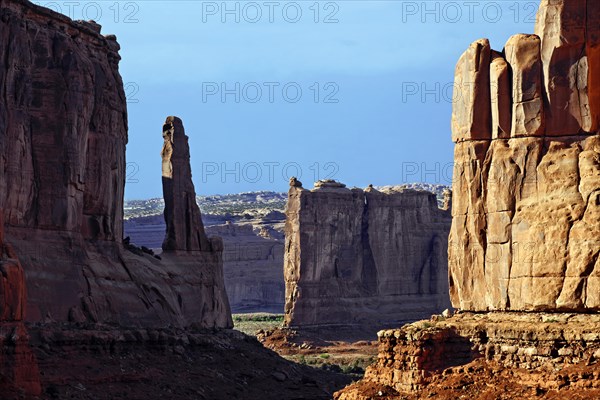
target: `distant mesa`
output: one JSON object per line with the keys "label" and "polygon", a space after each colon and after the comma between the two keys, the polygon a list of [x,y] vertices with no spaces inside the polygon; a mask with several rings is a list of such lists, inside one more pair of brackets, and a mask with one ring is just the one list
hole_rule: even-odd
{"label": "distant mesa", "polygon": [[286,234],[284,271],[286,288],[285,325],[296,328],[327,328],[343,326],[374,332],[382,327],[422,318],[450,307],[447,276],[447,238],[451,223],[450,212],[439,209],[435,194],[426,191],[404,190],[381,192],[372,189],[348,189],[344,184],[331,180],[324,180],[316,183],[313,191],[290,186],[285,230]]}

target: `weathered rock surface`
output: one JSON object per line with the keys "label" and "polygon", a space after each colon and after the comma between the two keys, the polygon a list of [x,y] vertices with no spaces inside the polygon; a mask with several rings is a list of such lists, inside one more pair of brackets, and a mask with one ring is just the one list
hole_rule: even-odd
{"label": "weathered rock surface", "polygon": [[3,399],[22,398],[37,398],[42,392],[38,362],[34,353],[31,348],[29,335],[26,326],[21,320],[20,322],[4,322],[0,323],[0,394]]}
{"label": "weathered rock surface", "polygon": [[[500,81],[505,67],[494,52],[490,69],[492,88],[492,133],[488,138],[467,118],[456,118],[482,111],[486,105],[454,102],[453,137],[455,142],[452,221],[449,246],[450,293],[454,307],[475,312],[495,310],[491,313],[447,313],[395,330],[380,331],[379,361],[368,368],[362,381],[335,394],[337,400],[455,398],[489,399],[494,398],[599,398],[600,316],[591,312],[600,310],[600,141],[596,103],[600,65],[592,61],[596,56],[600,14],[599,2],[591,0],[542,0],[536,26],[536,35],[517,35],[510,38],[504,50],[504,58],[511,70],[512,108],[502,102]],[[456,83],[463,84],[466,59],[476,64],[472,45],[457,64]],[[501,121],[511,109],[511,133],[508,137]]]}
{"label": "weathered rock surface", "polygon": [[287,326],[314,327],[318,326],[357,325],[374,329],[416,319],[448,307],[447,282],[447,238],[450,221],[449,211],[439,210],[435,194],[410,190],[383,192],[372,189],[349,189],[331,182],[321,182],[313,191],[294,186],[290,186],[287,210],[284,272],[286,287],[285,322]]}
{"label": "weathered rock surface", "polygon": [[284,309],[285,287],[283,274],[284,246],[284,240],[272,237],[267,228],[256,232],[251,224],[242,225],[231,223],[223,225],[210,226],[206,228],[208,233],[222,238],[224,245],[223,259],[225,284],[232,312],[237,313],[260,312],[282,313]]}
{"label": "weathered rock surface", "polygon": [[363,380],[336,393],[334,398],[340,400],[367,400],[374,391],[374,398],[393,399],[419,399],[426,398],[453,399],[463,396],[476,399],[499,398],[597,398],[600,387],[598,383],[600,347],[600,316],[580,314],[499,313],[481,314],[466,313],[453,316],[447,319],[437,316],[428,321],[420,321],[395,330],[379,331],[379,354],[377,362],[368,367]]}
{"label": "weathered rock surface", "polygon": [[23,322],[27,296],[26,292],[24,271],[12,247],[4,241],[4,224],[2,211],[0,208],[0,392],[4,398],[10,393],[22,393],[23,395],[36,396],[41,393],[41,386],[37,361],[29,345],[29,339],[26,328]]}
{"label": "weathered rock surface", "polygon": [[598,85],[600,81],[600,6],[595,0],[542,0],[537,17],[535,32],[542,39],[541,52],[544,68],[544,87],[546,95],[546,133],[550,136],[576,135],[581,132],[597,132],[600,127],[600,89]]}
{"label": "weathered rock surface", "polygon": [[[535,35],[518,34],[511,37],[507,42],[504,49],[506,60],[512,71],[512,103],[513,103],[511,128],[511,137],[532,136],[542,135],[544,131],[544,122],[542,92],[542,75],[540,53],[540,38]],[[502,101],[499,97],[496,101]]]}
{"label": "weathered rock surface", "polygon": [[24,0],[7,0],[0,3],[0,57],[7,62],[0,63],[0,85],[3,95],[0,111],[0,207],[4,210],[6,239],[13,247],[25,272],[28,296],[26,317],[28,321],[67,320],[82,320],[146,326],[170,324],[177,326],[230,327],[232,323],[223,283],[221,244],[217,239],[199,251],[168,254],[161,261],[149,255],[135,255],[122,247],[123,215],[123,195],[125,179],[125,146],[127,142],[127,123],[126,100],[118,69],[119,47],[114,36],[102,36],[96,23],[78,22]]}
{"label": "weathered rock surface", "polygon": [[491,137],[491,103],[490,72],[491,52],[490,43],[486,38],[472,43],[468,49],[461,57],[456,67],[453,100],[454,107],[452,117],[452,137],[454,141],[483,139]]}
{"label": "weathered rock surface", "polygon": [[185,134],[182,122],[179,118],[171,116],[166,119],[163,129],[164,146],[161,152],[162,160],[162,171],[163,195],[165,202],[165,208],[164,212],[166,227],[166,236],[162,246],[164,251],[195,251],[210,250],[210,244],[204,231],[199,208],[196,202],[196,194],[192,179],[188,138]]}
{"label": "weathered rock surface", "polygon": [[2,209],[0,209],[0,322],[10,322],[23,321],[25,312],[27,295],[26,294],[25,273],[12,246],[4,242],[4,221]]}
{"label": "weathered rock surface", "polygon": [[[504,50],[504,58],[512,72],[512,97],[510,139],[501,127],[501,117],[507,110],[499,89],[492,99],[493,135],[486,137],[478,134],[467,121],[460,124],[460,131],[468,133],[457,137],[453,118],[453,137],[456,141],[455,154],[453,221],[449,243],[450,292],[454,307],[475,311],[498,310],[600,310],[600,223],[600,137],[598,133],[598,112],[593,106],[596,93],[600,64],[591,62],[597,48],[598,24],[591,26],[590,21],[600,21],[600,9],[597,2],[580,0],[576,1],[542,1],[536,27],[536,35],[516,35],[509,39]],[[497,53],[493,53],[492,69],[492,81],[499,81],[504,66]],[[482,112],[482,105],[472,105],[470,110],[461,109],[470,105],[456,102],[454,115],[466,115]],[[461,82],[465,57],[472,53],[471,47],[457,65],[457,84]]]}
{"label": "weathered rock surface", "polygon": [[508,64],[500,52],[492,51],[492,60],[490,66],[490,78],[492,109],[492,138],[508,138],[511,134],[511,108],[512,106],[511,95],[512,97],[510,69]]}
{"label": "weathered rock surface", "polygon": [[[276,210],[262,217],[249,220],[241,218],[230,222],[223,216],[215,216],[207,218],[203,215],[206,235],[217,236],[223,240],[223,269],[225,285],[232,313],[245,313],[266,312],[282,314],[284,308],[285,288],[283,274],[283,256],[284,240],[283,227],[285,220],[285,215]],[[129,219],[125,221],[125,235],[131,238],[131,243],[153,249],[159,249],[163,241],[166,224],[163,217],[152,216]]]}

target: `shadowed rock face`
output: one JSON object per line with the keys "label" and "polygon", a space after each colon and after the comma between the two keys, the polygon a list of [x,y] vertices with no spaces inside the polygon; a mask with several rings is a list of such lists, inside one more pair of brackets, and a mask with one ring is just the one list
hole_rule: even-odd
{"label": "shadowed rock face", "polygon": [[119,47],[114,36],[102,36],[96,23],[75,22],[61,15],[23,0],[9,0],[0,2],[0,58],[9,62],[0,63],[0,88],[4,96],[0,106],[0,207],[4,210],[6,239],[13,247],[25,272],[28,292],[26,316],[28,321],[95,321],[129,325],[162,326],[166,323],[176,326],[227,327],[232,325],[223,283],[220,241],[209,242],[204,238],[205,246],[189,248],[200,251],[165,255],[162,260],[146,255],[135,255],[122,247],[123,201],[126,166],[127,121],[126,102],[122,81],[118,71]]}
{"label": "shadowed rock face", "polygon": [[23,324],[26,299],[25,275],[23,269],[13,248],[4,241],[4,224],[2,211],[0,208],[0,377],[0,392],[5,396],[21,391],[28,395],[39,395],[41,391],[40,379],[37,361],[29,345],[29,339],[25,325]]}
{"label": "shadowed rock face", "polygon": [[289,326],[358,325],[372,329],[417,319],[443,310],[449,306],[447,279],[447,237],[450,225],[450,212],[439,209],[434,194],[409,190],[390,193],[380,192],[374,189],[348,189],[336,182],[319,182],[314,190],[308,191],[291,181],[287,209],[284,273],[286,282],[285,322]]}
{"label": "shadowed rock face", "polygon": [[209,250],[210,246],[200,216],[200,211],[196,201],[196,195],[192,179],[188,138],[185,134],[182,122],[179,118],[171,116],[166,119],[163,129],[164,146],[161,152],[162,162],[162,172],[163,194],[165,202],[165,209],[164,213],[166,225],[166,236],[162,246],[163,250],[168,251],[180,250],[187,251],[194,251]]}
{"label": "shadowed rock face", "polygon": [[[599,90],[600,74],[599,44],[600,26],[600,2],[589,0],[543,0],[540,6],[534,35],[515,35],[509,39],[503,53],[493,52],[491,65],[481,65],[485,57],[478,57],[472,47],[461,57],[456,69],[457,95],[480,99],[480,103],[455,102],[453,113],[453,138],[456,143],[455,154],[453,220],[449,246],[450,292],[454,307],[474,311],[497,310],[577,310],[600,310],[600,138],[598,131],[600,116]],[[477,71],[476,75],[490,73],[491,91],[483,84],[463,85],[465,71]],[[471,115],[488,112],[487,103],[492,105],[492,123],[489,130],[473,123]],[[505,73],[507,68],[511,71],[509,79]],[[488,82],[484,77],[474,82]]]}
{"label": "shadowed rock face", "polygon": [[23,269],[13,248],[4,242],[4,223],[2,210],[0,208],[0,321],[5,322],[23,321],[24,317],[24,313],[26,305],[26,296],[25,275]]}

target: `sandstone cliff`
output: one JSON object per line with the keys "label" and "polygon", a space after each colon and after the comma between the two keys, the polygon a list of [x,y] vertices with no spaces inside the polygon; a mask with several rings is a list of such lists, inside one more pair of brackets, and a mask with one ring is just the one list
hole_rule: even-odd
{"label": "sandstone cliff", "polygon": [[294,179],[291,183],[287,208],[284,272],[286,285],[285,323],[289,326],[323,326],[352,325],[372,329],[424,317],[449,307],[447,279],[447,239],[450,223],[449,212],[438,208],[435,194],[409,190],[384,193],[373,189],[349,189],[336,182],[318,182],[314,190],[303,189],[300,183]]}
{"label": "sandstone cliff", "polygon": [[28,292],[26,317],[28,321],[96,321],[132,325],[162,325],[169,323],[177,326],[228,327],[232,324],[223,284],[222,269],[222,246],[218,240],[190,249],[199,251],[170,254],[159,260],[148,255],[136,255],[122,247],[123,197],[125,178],[125,146],[127,142],[127,113],[122,81],[118,71],[119,47],[114,36],[100,35],[100,26],[92,22],[77,22],[24,0],[3,0],[0,4],[0,56],[0,86],[3,97],[0,106],[0,207],[4,210],[6,238],[13,246],[25,273]]}
{"label": "sandstone cliff", "polygon": [[453,217],[449,243],[450,294],[455,307],[472,312],[449,313],[397,329],[379,332],[379,360],[368,369],[363,380],[335,394],[338,400],[364,400],[374,392],[387,399],[458,398],[599,398],[600,349],[599,317],[590,312],[600,309],[600,155],[598,86],[600,70],[598,55],[600,3],[594,0],[542,0],[535,28],[537,35],[515,35],[509,39],[502,53],[491,50],[487,39],[472,43],[457,64],[452,133],[456,143],[453,188]]}
{"label": "sandstone cliff", "polygon": [[449,245],[450,290],[453,306],[465,310],[599,310],[600,304],[600,139],[598,132],[600,121],[600,3],[594,0],[561,1],[542,0],[538,14],[534,35],[516,35],[510,38],[502,53],[491,50],[488,40],[480,40],[472,44],[457,63],[452,129],[455,151],[453,221]]}
{"label": "sandstone cliff", "polygon": [[282,313],[284,308],[285,289],[283,273],[284,241],[267,236],[261,236],[255,232],[251,224],[246,225],[230,223],[205,228],[208,232],[222,238],[224,245],[223,257],[225,285],[232,311],[236,313],[261,312]]}

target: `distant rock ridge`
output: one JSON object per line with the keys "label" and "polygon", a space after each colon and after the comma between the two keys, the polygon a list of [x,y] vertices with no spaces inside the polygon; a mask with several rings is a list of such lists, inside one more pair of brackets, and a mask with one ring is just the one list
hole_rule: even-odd
{"label": "distant rock ridge", "polygon": [[[284,240],[279,238],[280,234],[268,225],[262,225],[260,229],[250,224],[227,223],[222,225],[207,226],[206,231],[212,235],[217,235],[223,239],[224,247],[223,255],[225,284],[232,312],[236,313],[261,312],[282,313],[284,308],[285,288],[283,273],[283,264]],[[278,221],[278,225],[283,225],[283,221]]]}
{"label": "distant rock ridge", "polygon": [[519,34],[510,38],[502,52],[494,52],[485,38],[473,43],[460,59],[456,67],[455,97],[452,120],[452,138],[456,142],[455,153],[453,220],[449,249],[450,289],[453,305],[463,310],[572,311],[600,310],[600,135],[600,2],[593,0],[542,0],[538,12],[534,35]]}
{"label": "distant rock ridge", "polygon": [[313,190],[304,189],[291,180],[286,214],[284,268],[286,288],[285,325],[292,327],[358,326],[362,329],[374,329],[424,317],[449,307],[447,279],[447,240],[450,224],[450,213],[438,208],[435,194],[421,191],[408,190],[386,194],[373,189],[349,189],[337,181],[318,181]]}
{"label": "distant rock ridge", "polygon": [[[0,4],[0,58],[9,62],[0,63],[0,88],[4,96],[0,106],[0,188],[0,207],[4,215],[5,241],[15,250],[2,265],[11,270],[9,279],[1,285],[8,304],[2,312],[12,318],[21,315],[19,269],[14,261],[16,256],[24,272],[27,291],[25,322],[97,322],[128,326],[152,327],[169,325],[178,327],[225,328],[233,326],[223,281],[222,264],[222,243],[217,239],[210,241],[201,235],[195,243],[192,237],[202,230],[191,217],[186,220],[181,212],[173,220],[176,231],[183,224],[186,228],[181,252],[170,252],[159,260],[148,254],[135,254],[123,247],[123,198],[126,168],[127,118],[126,98],[119,70],[119,46],[114,35],[101,36],[99,24],[76,21],[24,0],[3,0]],[[189,191],[185,178],[189,173],[181,168],[183,176],[175,190]],[[172,163],[179,165],[179,152]]]}

